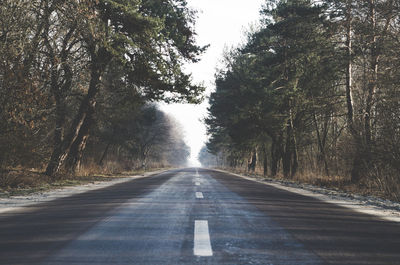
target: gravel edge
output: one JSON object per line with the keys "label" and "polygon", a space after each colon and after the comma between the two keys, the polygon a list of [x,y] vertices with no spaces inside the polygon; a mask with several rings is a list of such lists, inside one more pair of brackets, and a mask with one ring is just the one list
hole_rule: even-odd
{"label": "gravel edge", "polygon": [[400,203],[382,199],[371,196],[363,196],[320,187],[311,185],[286,181],[282,181],[268,178],[262,179],[242,175],[219,169],[212,169],[212,170],[233,175],[252,181],[266,185],[269,185],[280,189],[315,198],[326,202],[331,203],[355,210],[355,211],[372,215],[388,221],[400,222]]}
{"label": "gravel edge", "polygon": [[12,211],[19,210],[23,209],[24,207],[31,206],[44,202],[46,202],[61,198],[68,197],[73,195],[107,187],[117,184],[127,182],[132,180],[137,179],[148,177],[153,175],[162,173],[171,170],[166,168],[166,170],[162,170],[147,172],[141,175],[134,175],[126,177],[117,178],[113,180],[109,181],[96,181],[92,183],[74,186],[70,186],[59,188],[44,192],[40,192],[22,196],[12,196],[8,198],[0,198],[0,214]]}

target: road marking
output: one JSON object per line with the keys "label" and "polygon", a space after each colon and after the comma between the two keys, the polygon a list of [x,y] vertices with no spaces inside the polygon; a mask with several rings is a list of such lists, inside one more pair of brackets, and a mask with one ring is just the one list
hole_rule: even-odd
{"label": "road marking", "polygon": [[197,186],[200,186],[200,182],[195,182],[196,187]]}
{"label": "road marking", "polygon": [[196,192],[195,196],[196,194],[196,198],[201,199],[205,198],[204,197],[202,192]]}
{"label": "road marking", "polygon": [[199,176],[198,169],[196,167],[196,176]]}
{"label": "road marking", "polygon": [[212,256],[213,254],[211,246],[210,238],[209,234],[208,221],[206,220],[195,220],[194,235],[194,255],[199,256]]}

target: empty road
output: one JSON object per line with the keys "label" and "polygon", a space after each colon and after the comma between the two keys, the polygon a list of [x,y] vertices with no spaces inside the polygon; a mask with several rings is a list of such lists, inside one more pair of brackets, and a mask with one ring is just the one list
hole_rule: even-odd
{"label": "empty road", "polygon": [[375,217],[312,198],[293,193],[224,173],[205,169],[190,168],[170,171],[155,175],[25,208],[16,212],[2,213],[0,217],[0,264],[41,264],[52,265],[77,264],[265,264],[400,264],[400,223],[385,221]]}

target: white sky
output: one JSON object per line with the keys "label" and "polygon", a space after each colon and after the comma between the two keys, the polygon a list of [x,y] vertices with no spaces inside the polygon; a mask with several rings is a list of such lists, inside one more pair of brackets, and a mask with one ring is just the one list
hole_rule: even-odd
{"label": "white sky", "polygon": [[[187,66],[187,68],[193,75],[194,81],[198,83],[203,83],[207,89],[206,94],[209,95],[214,89],[214,76],[216,68],[222,57],[224,48],[235,46],[245,41],[245,32],[252,23],[256,23],[259,19],[259,11],[265,0],[188,0],[189,5],[193,8],[199,11],[196,24],[197,40],[199,45],[211,45],[203,56],[199,63]],[[173,116],[181,123],[185,132],[185,142],[191,147],[191,156],[189,161],[191,166],[200,166],[197,157],[198,153],[207,140],[206,132],[206,128],[202,121],[207,114],[207,109],[208,103],[206,98],[205,102],[199,105],[179,104],[161,105],[161,109]]]}

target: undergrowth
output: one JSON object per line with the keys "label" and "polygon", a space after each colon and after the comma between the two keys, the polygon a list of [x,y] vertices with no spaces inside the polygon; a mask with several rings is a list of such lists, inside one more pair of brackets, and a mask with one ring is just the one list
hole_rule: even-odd
{"label": "undergrowth", "polygon": [[[129,177],[145,173],[144,169],[112,173],[104,173],[96,174],[92,172],[89,175],[88,172],[79,172],[79,174],[75,176],[66,174],[59,174],[56,178],[52,178],[38,171],[22,169],[9,169],[0,171],[0,197],[5,197],[23,195],[28,195],[34,193],[38,193],[64,187],[81,185],[103,181],[111,181],[118,178]],[[153,168],[147,170],[150,171],[157,170],[162,168]]]}
{"label": "undergrowth", "polygon": [[400,202],[400,184],[397,176],[394,171],[392,174],[371,171],[369,175],[364,177],[359,183],[352,183],[350,177],[338,176],[325,176],[321,174],[317,174],[312,172],[305,172],[297,174],[294,178],[289,179],[284,177],[281,173],[273,177],[264,176],[260,168],[254,172],[248,172],[247,170],[235,168],[221,168],[221,169],[259,179],[267,179],[300,184],[309,184],[318,187],[331,189],[348,193],[366,196],[373,196],[379,198]]}

